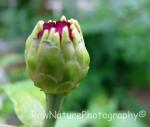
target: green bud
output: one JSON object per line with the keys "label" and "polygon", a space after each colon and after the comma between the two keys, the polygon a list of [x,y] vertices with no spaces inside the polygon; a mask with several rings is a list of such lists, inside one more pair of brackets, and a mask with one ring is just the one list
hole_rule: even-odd
{"label": "green bud", "polygon": [[89,68],[90,58],[85,46],[80,26],[77,20],[72,19],[67,21],[65,17],[63,15],[60,21],[49,21],[45,24],[44,21],[39,21],[35,27],[33,31],[26,41],[25,56],[27,70],[35,85],[40,88],[46,93],[55,94],[64,94],[68,93],[72,90],[77,87],[80,81],[85,77],[88,72]]}

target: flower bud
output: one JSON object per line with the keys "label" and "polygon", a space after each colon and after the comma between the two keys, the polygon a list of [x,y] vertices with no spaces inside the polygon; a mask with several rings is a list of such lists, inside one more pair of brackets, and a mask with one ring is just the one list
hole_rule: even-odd
{"label": "flower bud", "polygon": [[56,94],[65,94],[69,92],[78,86],[79,82],[85,77],[89,69],[90,58],[85,46],[80,26],[76,20],[72,19],[67,21],[65,17],[63,16],[60,21],[47,21],[49,22],[40,21],[37,23],[31,34],[26,41],[25,56],[26,63],[27,69],[34,83],[37,87],[41,88],[41,90],[47,93]]}

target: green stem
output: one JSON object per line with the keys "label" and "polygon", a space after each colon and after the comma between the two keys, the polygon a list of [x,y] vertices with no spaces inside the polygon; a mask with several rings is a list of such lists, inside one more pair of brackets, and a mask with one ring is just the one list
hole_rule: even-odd
{"label": "green stem", "polygon": [[58,113],[62,103],[64,99],[64,95],[58,95],[50,94],[46,94],[46,116],[47,116],[49,117],[45,117],[44,122],[44,123],[43,127],[55,127],[56,120],[57,116],[56,118],[57,115],[56,114]]}

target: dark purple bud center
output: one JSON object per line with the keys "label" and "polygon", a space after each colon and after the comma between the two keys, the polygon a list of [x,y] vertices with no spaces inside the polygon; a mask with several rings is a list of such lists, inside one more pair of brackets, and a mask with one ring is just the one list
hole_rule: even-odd
{"label": "dark purple bud center", "polygon": [[41,38],[45,30],[48,30],[50,32],[51,29],[54,28],[55,28],[55,32],[58,32],[61,40],[62,36],[63,28],[66,27],[68,28],[69,34],[70,39],[72,40],[72,33],[71,35],[72,31],[70,27],[71,25],[71,23],[70,22],[64,21],[58,21],[56,22],[48,22],[43,24],[43,29],[42,30],[38,32],[37,37],[38,35],[38,39],[42,39]]}

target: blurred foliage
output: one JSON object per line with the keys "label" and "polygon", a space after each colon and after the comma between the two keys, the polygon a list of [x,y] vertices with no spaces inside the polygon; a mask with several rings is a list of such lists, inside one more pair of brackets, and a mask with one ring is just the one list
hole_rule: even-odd
{"label": "blurred foliage", "polygon": [[[27,126],[36,127],[41,127],[44,116],[42,115],[44,112],[44,102],[45,98],[44,94],[40,91],[40,89],[34,86],[32,81],[28,80],[24,81],[22,81],[17,83],[13,85],[10,85],[4,88],[4,89],[14,104],[15,112],[16,110],[17,115],[23,124],[22,127],[29,127]],[[116,116],[115,120],[114,117],[110,122],[109,118],[98,118],[94,119],[91,117],[86,117],[86,115],[81,117],[77,117],[78,115],[80,116],[81,114],[75,115],[74,111],[69,115],[74,114],[74,117],[68,117],[62,116],[64,117],[59,117],[57,123],[56,127],[61,127],[62,125],[66,127],[73,125],[72,127],[86,127],[87,125],[91,125],[91,127],[101,127],[99,126],[108,127],[120,127],[120,121]],[[101,92],[96,98],[90,99],[91,100],[88,107],[87,112],[88,113],[116,113],[118,105],[118,104],[115,98],[108,98],[105,92]],[[126,127],[132,127],[130,126],[137,127],[145,127],[145,125],[138,120],[134,121],[135,120],[131,119],[124,118],[122,121],[123,124],[124,122]],[[32,94],[31,91],[30,91],[32,88]]]}
{"label": "blurred foliage", "polygon": [[4,94],[4,90],[3,87],[0,87],[0,98],[1,98],[0,102],[1,100],[0,105],[0,123],[5,123],[6,122],[6,118],[12,113],[13,113],[14,109],[13,111],[13,105],[8,97]]}
{"label": "blurred foliage", "polygon": [[[150,50],[150,9],[150,0],[134,0],[130,1],[118,0],[114,2],[113,0],[46,0],[6,0],[8,1],[2,0],[0,3],[0,39],[9,40],[8,45],[12,45],[15,47],[13,55],[10,53],[3,55],[0,54],[0,69],[4,69],[6,71],[7,77],[11,85],[7,88],[7,92],[17,98],[22,96],[26,99],[23,95],[25,89],[25,95],[31,99],[31,100],[36,99],[31,96],[30,92],[26,93],[26,90],[31,91],[21,87],[13,89],[13,86],[20,84],[24,86],[31,83],[30,81],[14,83],[11,82],[16,82],[24,79],[28,79],[28,77],[25,70],[24,57],[23,58],[25,40],[32,30],[37,21],[42,19],[46,21],[50,19],[59,19],[62,15],[66,15],[67,18],[74,18],[78,19],[82,27],[86,46],[90,54],[91,60],[90,71],[86,79],[82,81],[80,87],[74,91],[67,97],[62,109],[63,111],[80,112],[83,110],[87,110],[90,112],[97,112],[102,111],[115,112],[125,110],[130,110],[134,112],[138,112],[142,109],[147,110],[147,107],[140,103],[132,96],[128,93],[135,87],[140,89],[143,87],[150,89],[150,62],[149,58]],[[141,121],[132,122],[132,121],[128,119],[121,121],[117,119],[109,123],[105,120],[94,121],[96,127],[102,126],[101,123],[105,127],[118,127],[122,126],[131,127],[142,127],[144,126]],[[58,127],[63,123],[67,127],[74,125],[75,126],[92,127],[93,121],[88,124],[89,120],[85,119],[76,121],[74,120],[70,120],[62,119]],[[19,102],[23,104],[23,97]],[[19,112],[25,112],[18,108]],[[148,117],[144,122],[146,123],[149,119]],[[74,123],[80,124],[78,126]],[[85,122],[87,125],[83,125]]]}
{"label": "blurred foliage", "polygon": [[24,64],[24,59],[23,55],[19,54],[9,54],[11,55],[1,57],[0,66],[0,68],[6,69],[5,70],[8,75],[9,79],[11,82],[15,82],[19,80],[23,80],[23,79],[27,78],[27,74],[24,68],[25,62]]}

